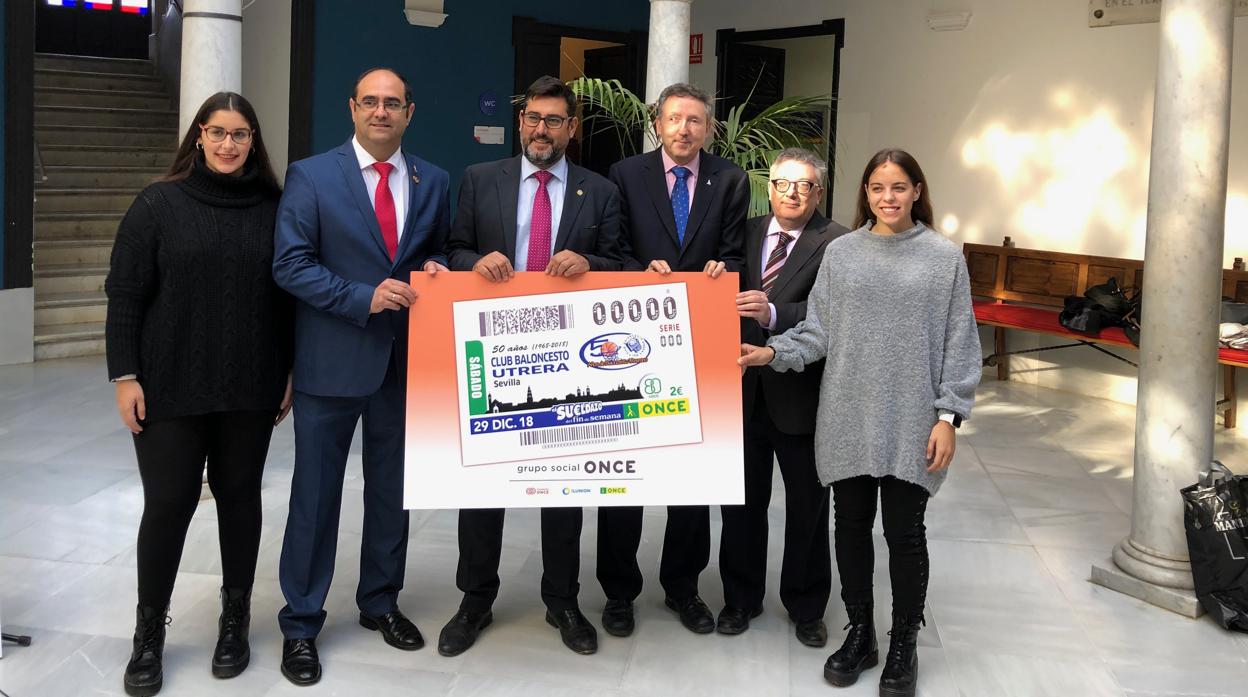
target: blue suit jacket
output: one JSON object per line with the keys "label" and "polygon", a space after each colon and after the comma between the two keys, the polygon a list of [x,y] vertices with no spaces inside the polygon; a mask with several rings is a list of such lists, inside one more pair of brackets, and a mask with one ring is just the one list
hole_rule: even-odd
{"label": "blue suit jacket", "polygon": [[403,152],[409,170],[407,211],[396,259],[389,258],[351,140],[337,149],[290,164],[277,216],[273,271],[276,283],[296,298],[294,388],[302,392],[322,396],[358,397],[372,394],[382,385],[392,351],[397,351],[401,366],[406,357],[408,311],[386,311],[370,316],[369,309],[375,287],[388,277],[408,282],[411,272],[431,259],[447,266],[443,251],[449,227],[449,176],[443,169]]}

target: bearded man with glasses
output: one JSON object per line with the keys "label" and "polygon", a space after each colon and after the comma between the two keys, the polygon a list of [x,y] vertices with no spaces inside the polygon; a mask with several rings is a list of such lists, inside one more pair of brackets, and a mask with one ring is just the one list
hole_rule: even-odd
{"label": "bearded man with glasses", "polygon": [[[832,578],[829,542],[829,494],[816,475],[814,452],[815,417],[823,362],[818,362],[802,372],[778,372],[763,368],[749,368],[743,376],[745,504],[721,506],[722,527],[719,563],[726,604],[716,620],[719,634],[736,635],[748,630],[751,619],[761,613],[766,579],[769,504],[772,489],[773,461],[778,461],[785,490],[785,533],[779,595],[795,627],[796,638],[806,646],[823,647],[828,635],[823,618],[829,598]],[[811,151],[792,147],[779,153],[770,170],[769,197],[772,214],[749,219],[746,225],[745,267],[737,300],[743,342],[762,346],[770,335],[782,333],[805,319],[807,297],[816,279],[826,245],[850,231],[819,214],[827,177],[827,165]]]}
{"label": "bearded man with glasses", "polygon": [[[528,88],[517,128],[523,151],[521,156],[474,165],[466,170],[460,185],[459,205],[448,243],[450,266],[455,271],[473,271],[498,284],[511,279],[517,270],[568,278],[590,271],[615,271],[624,268],[618,244],[620,229],[620,198],[615,185],[599,175],[569,162],[564,153],[577,127],[576,99],[570,88],[555,77],[542,76]],[[442,655],[453,656],[468,650],[492,619],[491,607],[497,595],[505,509],[461,509],[458,531],[460,553],[456,581],[464,596],[458,611],[441,632],[438,648]],[[564,645],[580,655],[597,651],[597,633],[578,607],[582,508],[542,508],[541,513],[543,575],[540,595],[547,608],[546,621],[559,630]]]}
{"label": "bearded man with glasses", "polygon": [[310,685],[320,680],[321,668],[315,642],[327,616],[323,608],[333,574],[345,466],[357,422],[363,420],[364,509],[359,580],[356,595],[360,625],[380,632],[386,643],[401,650],[418,650],[425,643],[418,629],[398,609],[397,596],[403,586],[408,536],[408,513],[402,507],[408,310],[417,295],[405,281],[416,268],[432,274],[447,268],[443,249],[449,225],[449,176],[444,170],[401,150],[401,138],[415,110],[408,83],[394,70],[379,67],[361,74],[347,103],[355,126],[354,137],[334,150],[290,165],[278,214],[273,272],[276,282],[296,298],[294,386],[295,465],[278,578],[287,603],[278,614],[284,641],[281,671],[295,685]]}

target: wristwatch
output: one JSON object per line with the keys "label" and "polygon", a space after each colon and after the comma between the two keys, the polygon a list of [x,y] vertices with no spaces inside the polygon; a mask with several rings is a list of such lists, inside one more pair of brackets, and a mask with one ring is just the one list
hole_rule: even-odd
{"label": "wristwatch", "polygon": [[956,429],[960,428],[963,420],[961,416],[951,411],[941,409],[938,413],[938,419],[950,424]]}

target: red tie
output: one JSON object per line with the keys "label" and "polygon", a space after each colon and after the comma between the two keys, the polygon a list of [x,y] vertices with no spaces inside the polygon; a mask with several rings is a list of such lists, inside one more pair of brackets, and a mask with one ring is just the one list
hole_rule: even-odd
{"label": "red tie", "polygon": [[388,184],[388,177],[395,167],[391,164],[386,162],[377,162],[372,165],[381,177],[375,192],[375,212],[390,259],[393,260],[397,252],[398,242],[397,217],[394,199]]}
{"label": "red tie", "polygon": [[533,174],[539,184],[533,203],[529,234],[528,254],[525,271],[544,271],[549,263],[551,246],[551,234],[552,214],[551,203],[546,186],[553,175],[549,171],[539,170]]}

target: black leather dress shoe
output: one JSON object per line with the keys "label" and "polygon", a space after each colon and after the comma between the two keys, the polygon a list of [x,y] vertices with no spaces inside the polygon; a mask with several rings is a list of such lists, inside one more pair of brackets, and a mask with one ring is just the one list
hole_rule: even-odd
{"label": "black leather dress shoe", "polygon": [[469,649],[475,642],[480,632],[492,622],[492,612],[488,610],[481,612],[470,611],[461,608],[443,628],[440,633],[438,647],[438,651],[441,655],[449,657],[458,655]]}
{"label": "black leather dress shoe", "polygon": [[825,624],[822,619],[815,619],[796,623],[795,634],[799,642],[806,646],[816,648],[821,648],[826,645],[828,637],[828,632]]}
{"label": "black leather dress shoe", "polygon": [[299,686],[307,686],[315,684],[320,680],[322,673],[319,656],[314,639],[284,640],[281,667],[281,673],[292,683]]}
{"label": "black leather dress shoe", "polygon": [[380,631],[386,644],[402,650],[413,651],[422,648],[425,643],[423,637],[417,627],[397,609],[375,618],[361,613],[359,619],[360,625],[371,630]]}
{"label": "black leather dress shoe", "polygon": [[701,634],[712,633],[715,629],[715,620],[706,603],[699,596],[695,595],[682,599],[665,598],[665,605],[677,613],[682,624],[690,631]]}
{"label": "black leather dress shoe", "polygon": [[737,635],[749,630],[750,620],[762,614],[762,607],[750,611],[740,608],[726,605],[718,616],[716,627],[718,633],[726,635]]}
{"label": "black leather dress shoe", "polygon": [[575,653],[583,655],[595,654],[598,647],[596,631],[579,609],[572,608],[558,611],[548,610],[545,618],[547,623],[559,629],[563,643]]}
{"label": "black leather dress shoe", "polygon": [[631,635],[635,628],[634,609],[633,604],[626,600],[607,600],[602,615],[602,624],[605,631],[613,636],[624,637]]}

